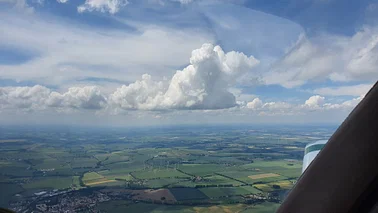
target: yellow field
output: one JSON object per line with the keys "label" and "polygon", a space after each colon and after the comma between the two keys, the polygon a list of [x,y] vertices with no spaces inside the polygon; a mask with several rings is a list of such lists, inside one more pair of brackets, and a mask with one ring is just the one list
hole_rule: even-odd
{"label": "yellow field", "polygon": [[260,190],[265,192],[269,192],[273,190],[272,189],[269,185],[265,184],[255,184],[254,187],[258,188]]}
{"label": "yellow field", "polygon": [[294,184],[291,181],[287,180],[281,180],[283,181],[269,182],[271,183],[261,184],[255,184],[254,187],[255,187],[262,191],[266,192],[270,192],[276,190],[273,187],[273,185],[277,185],[280,186],[281,189],[290,189],[292,188]]}
{"label": "yellow field", "polygon": [[248,176],[248,178],[255,180],[256,179],[268,178],[272,177],[276,177],[280,176],[280,175],[273,173],[263,173],[265,174],[261,174]]}
{"label": "yellow field", "polygon": [[271,185],[278,185],[283,189],[288,189],[292,188],[293,184],[293,183],[287,180],[283,180],[283,181],[272,182],[268,184]]}
{"label": "yellow field", "polygon": [[103,183],[116,182],[116,180],[112,180],[104,179],[106,180],[103,179],[95,182],[88,183],[84,184],[88,186],[94,185],[103,184]]}
{"label": "yellow field", "polygon": [[238,213],[243,211],[248,208],[248,206],[243,204],[239,204],[235,205],[221,205],[205,207],[194,207],[193,210],[197,213],[234,213]]}
{"label": "yellow field", "polygon": [[89,172],[84,174],[83,181],[86,186],[89,186],[101,184],[105,183],[116,182],[116,180],[110,179],[107,178],[95,172]]}

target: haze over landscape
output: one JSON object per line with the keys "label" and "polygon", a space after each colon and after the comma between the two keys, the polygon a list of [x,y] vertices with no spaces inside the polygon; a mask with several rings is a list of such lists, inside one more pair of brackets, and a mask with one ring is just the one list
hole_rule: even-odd
{"label": "haze over landscape", "polygon": [[374,0],[288,0],[284,1],[248,0],[0,0],[0,207],[20,212],[64,212],[213,213],[271,213],[279,207],[302,173],[302,167],[311,161],[354,107],[360,102],[378,78],[378,1]]}

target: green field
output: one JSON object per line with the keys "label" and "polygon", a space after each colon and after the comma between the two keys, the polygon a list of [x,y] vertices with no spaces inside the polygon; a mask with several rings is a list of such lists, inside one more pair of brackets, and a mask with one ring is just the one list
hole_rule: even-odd
{"label": "green field", "polygon": [[95,158],[75,158],[71,163],[71,167],[74,168],[92,168],[96,167],[96,166],[98,162]]}
{"label": "green field", "polygon": [[176,178],[174,177],[183,178],[187,178],[191,177],[174,169],[165,169],[157,170],[159,169],[154,169],[151,171],[140,171],[132,172],[132,175],[139,179],[147,179],[166,178]]}
{"label": "green field", "polygon": [[279,206],[280,205],[276,203],[264,202],[266,203],[259,204],[246,209],[246,210],[240,212],[243,213],[271,213],[275,212],[278,208]]}
{"label": "green field", "polygon": [[135,171],[139,171],[143,170],[143,162],[117,162],[119,163],[107,164],[105,168],[109,169],[109,173],[116,174],[126,174]]}
{"label": "green field", "polygon": [[239,195],[244,195],[261,193],[262,192],[258,190],[253,187],[249,186],[244,186],[242,187],[216,187],[200,188],[200,192],[201,191],[207,196],[210,198],[214,198]]}
{"label": "green field", "polygon": [[114,152],[112,153],[106,154],[96,155],[97,158],[102,161],[102,164],[105,165],[111,164],[119,162],[126,162],[130,160],[130,157],[126,155],[128,153],[118,152]]}
{"label": "green field", "polygon": [[72,179],[72,186],[77,189],[83,188],[82,187],[80,183],[80,176],[73,176]]}
{"label": "green field", "polygon": [[63,167],[67,165],[67,163],[65,162],[60,161],[53,159],[47,159],[49,158],[45,159],[44,158],[43,162],[40,163],[35,166],[35,169],[39,170],[50,169],[55,169]]}
{"label": "green field", "polygon": [[88,172],[90,173],[85,173],[82,179],[85,183],[86,182],[98,179],[103,179],[101,178],[105,177],[95,172]]}
{"label": "green field", "polygon": [[148,180],[146,184],[144,185],[150,188],[162,188],[171,185],[180,181],[182,179],[169,178],[165,178],[167,179],[152,179]]}
{"label": "green field", "polygon": [[123,174],[119,175],[110,175],[105,173],[99,172],[99,174],[104,175],[106,178],[111,179],[116,179],[126,181],[130,181],[134,179],[131,175],[128,174],[122,175]]}
{"label": "green field", "polygon": [[228,178],[218,175],[212,175],[214,176],[210,176],[206,177],[201,181],[197,184],[201,185],[202,183],[206,185],[207,184],[223,185],[227,184],[228,185],[230,184],[234,186],[238,186],[242,184],[241,182]]}
{"label": "green field", "polygon": [[218,172],[223,170],[225,169],[221,166],[216,164],[183,164],[178,168],[184,172],[197,176],[204,176],[213,174],[216,172]]}
{"label": "green field", "polygon": [[168,186],[171,187],[191,187],[193,188],[197,186],[198,185],[200,184],[195,182],[194,182],[190,180],[181,180],[177,183],[174,183]]}
{"label": "green field", "polygon": [[302,166],[301,162],[297,161],[295,162],[291,162],[283,160],[279,160],[281,161],[256,161],[253,163],[243,165],[243,166],[240,167],[244,169],[257,168],[261,168],[259,169],[270,167],[282,168],[291,169],[301,169],[302,167]]}
{"label": "green field", "polygon": [[57,189],[63,189],[70,188],[73,182],[73,178],[71,177],[66,177],[53,176],[49,177],[46,177],[33,179],[28,183],[23,185],[23,188],[28,189],[46,189],[50,190]]}
{"label": "green field", "polygon": [[1,166],[0,169],[0,174],[7,175],[5,176],[23,177],[28,177],[26,176],[32,177],[33,173],[33,170],[27,170],[28,166],[27,165],[21,166],[20,166],[16,164],[15,166]]}

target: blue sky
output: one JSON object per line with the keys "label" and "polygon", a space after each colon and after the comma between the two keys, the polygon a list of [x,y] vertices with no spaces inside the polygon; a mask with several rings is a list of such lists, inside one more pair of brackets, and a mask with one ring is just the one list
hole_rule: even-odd
{"label": "blue sky", "polygon": [[73,123],[115,125],[133,125],[187,123],[297,123],[309,122],[318,123],[339,123],[363,97],[378,78],[378,36],[377,19],[378,1],[357,0],[346,3],[341,0],[302,1],[296,0],[274,1],[252,0],[127,0],[0,0],[0,119],[0,123]]}

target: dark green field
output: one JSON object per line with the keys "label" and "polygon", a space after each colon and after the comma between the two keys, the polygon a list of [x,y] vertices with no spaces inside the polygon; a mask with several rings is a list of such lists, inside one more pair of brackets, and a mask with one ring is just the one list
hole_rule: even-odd
{"label": "dark green field", "polygon": [[199,190],[195,188],[171,188],[170,191],[173,194],[177,201],[194,200],[200,200],[209,198],[204,194],[204,193]]}

